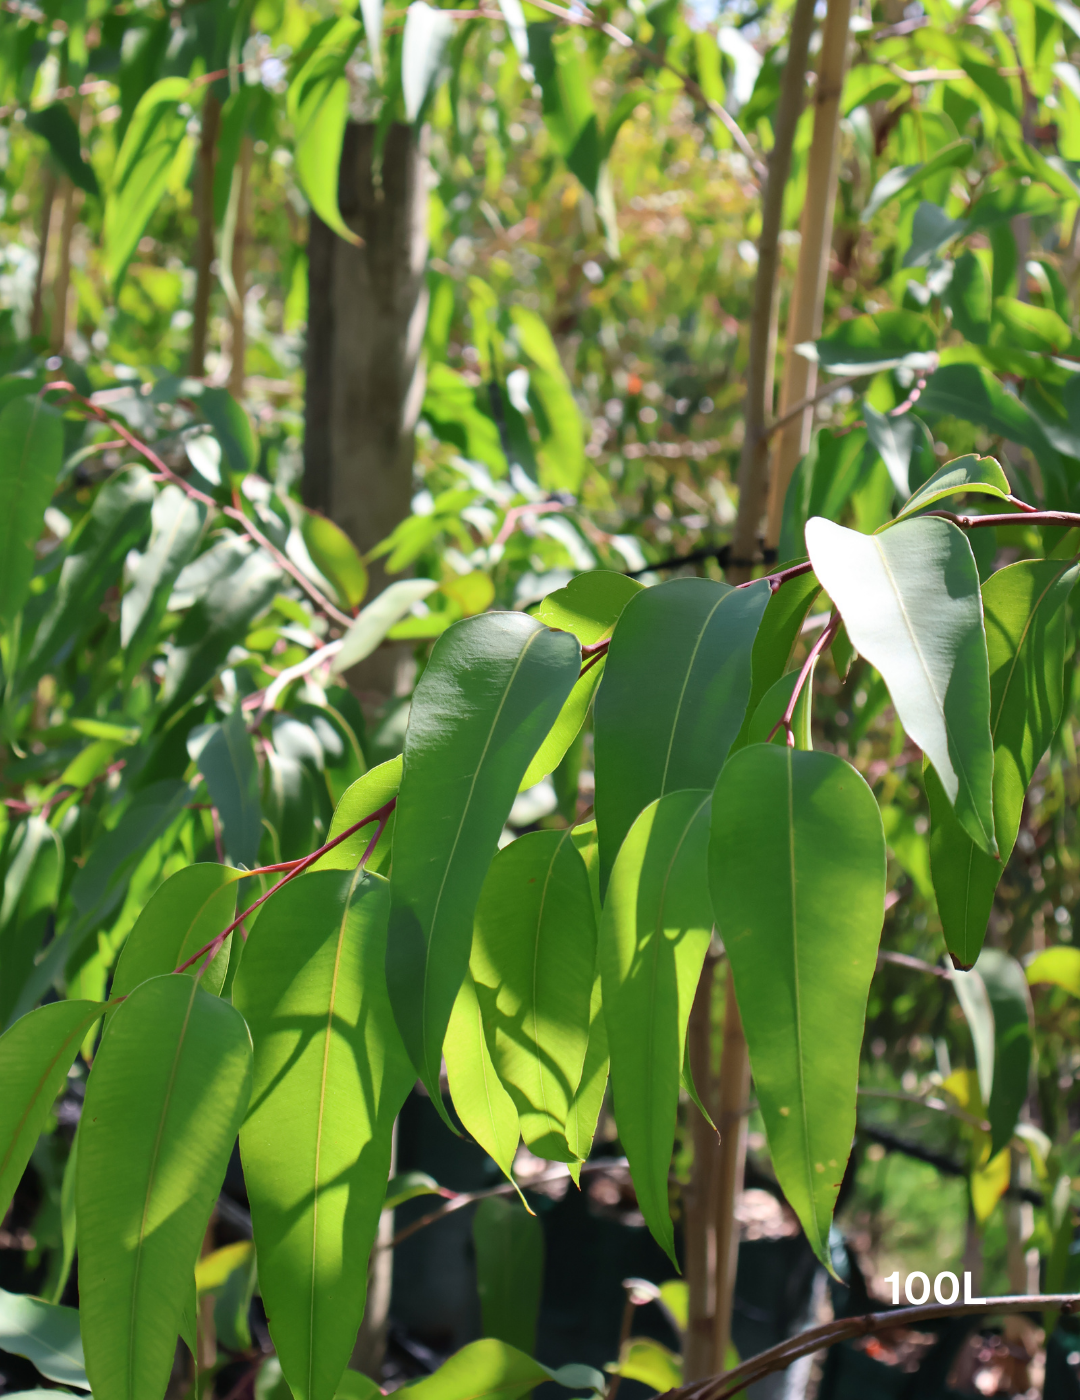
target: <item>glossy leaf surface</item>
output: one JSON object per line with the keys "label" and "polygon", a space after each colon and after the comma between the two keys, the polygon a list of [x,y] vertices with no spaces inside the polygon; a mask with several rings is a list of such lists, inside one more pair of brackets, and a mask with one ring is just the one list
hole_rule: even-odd
{"label": "glossy leaf surface", "polygon": [[238,703],[225,721],[196,727],[187,738],[187,750],[202,776],[221,823],[225,853],[232,863],[250,869],[256,866],[262,830],[258,764],[253,743],[242,708]]}
{"label": "glossy leaf surface", "polygon": [[471,974],[467,972],[457,994],[444,1041],[444,1056],[448,1081],[454,1107],[465,1129],[510,1179],[520,1136],[518,1114],[513,1100],[498,1078],[489,1051],[479,1004]]}
{"label": "glossy leaf surface", "polygon": [[552,1371],[505,1342],[489,1338],[467,1344],[452,1356],[432,1375],[402,1388],[402,1394],[413,1400],[516,1400],[546,1381],[553,1380],[565,1388],[582,1391],[594,1389],[602,1393],[604,1382],[600,1374],[588,1366],[570,1365]]}
{"label": "glossy leaf surface", "polygon": [[4,465],[0,477],[0,620],[9,628],[28,597],[35,561],[35,547],[42,531],[43,516],[55,489],[63,451],[63,427],[59,415],[38,397],[17,397],[0,411],[0,460]]}
{"label": "glossy leaf surface", "polygon": [[438,641],[414,695],[405,744],[403,776],[396,814],[387,978],[395,1016],[414,1064],[436,1100],[443,1039],[468,961],[476,903],[499,836],[528,763],[551,726],[578,676],[581,649],[572,635],[551,631],[522,614],[487,614],[454,624]]}
{"label": "glossy leaf surface", "polygon": [[76,1190],[81,1324],[87,1371],[96,1400],[139,1400],[165,1392],[172,1366],[180,1324],[206,1228],[247,1105],[251,1079],[251,1040],[242,1017],[231,1005],[202,991],[190,977],[164,976],[139,985],[111,1018],[90,1074],[80,1125]]}
{"label": "glossy leaf surface", "polygon": [[973,493],[1007,499],[1010,494],[1009,483],[998,462],[993,457],[981,457],[971,454],[945,464],[909,498],[897,515],[898,520],[929,507],[950,496],[965,493]]}
{"label": "glossy leaf surface", "polygon": [[290,883],[269,901],[250,938],[234,987],[234,1000],[250,1026],[254,1045],[252,1106],[241,1133],[241,1147],[258,1255],[259,1280],[273,1339],[296,1400],[331,1400],[352,1352],[363,1311],[367,1281],[366,1262],[379,1224],[389,1173],[393,1122],[415,1077],[390,1011],[384,972],[389,891],[383,878],[358,871],[310,873]]}
{"label": "glossy leaf surface", "polygon": [[674,1262],[674,1234],[670,1216],[668,1178],[674,1141],[687,1023],[713,923],[708,884],[709,792],[693,790],[671,793],[648,806],[633,824],[615,863],[599,928],[600,962],[613,1094],[621,1141],[630,1163],[640,1208],[652,1233]]}
{"label": "glossy leaf surface", "polygon": [[713,795],[709,871],[716,925],[728,955],[750,1054],[751,1068],[777,1177],[821,1262],[828,1260],[828,1231],[855,1130],[859,1059],[866,1005],[884,915],[885,845],[878,807],[862,776],[833,754],[761,745],[742,750],[726,764]]}
{"label": "glossy leaf surface", "polygon": [[596,813],[600,856],[600,889],[603,894],[620,845],[637,816],[650,802],[675,790],[712,787],[743,722],[751,683],[751,652],[771,592],[763,579],[742,590],[706,579],[677,579],[646,590],[626,604],[608,651],[605,677],[595,702]]}
{"label": "glossy leaf surface", "polygon": [[947,946],[956,964],[968,968],[975,962],[983,943],[995,891],[1015,843],[1028,785],[1059,724],[1063,702],[1063,671],[1066,641],[1066,605],[1077,577],[1077,568],[1067,561],[1025,560],[1007,566],[988,578],[982,590],[991,687],[991,733],[994,746],[994,820],[1000,861],[986,855],[960,826],[934,773],[925,774],[931,813],[930,853],[934,885]]}
{"label": "glossy leaf surface", "polygon": [[942,518],[923,518],[904,522],[876,536],[865,536],[817,517],[807,523],[806,539],[814,570],[841,613],[851,644],[883,675],[903,727],[933,765],[964,829],[990,856],[997,853],[992,804],[994,758],[990,730],[990,686],[979,579],[972,553],[962,532]]}
{"label": "glossy leaf surface", "polygon": [[491,1057],[500,1080],[516,1104],[523,1139],[535,1154],[557,1160],[574,1159],[566,1140],[568,1114],[581,1078],[589,1034],[589,1015],[596,961],[596,926],[587,870],[567,831],[528,833],[499,851],[490,866],[476,910],[470,965]]}
{"label": "glossy leaf surface", "polygon": [[43,1376],[62,1385],[69,1385],[86,1390],[90,1389],[83,1363],[83,1352],[79,1329],[79,1314],[76,1308],[58,1306],[33,1297],[0,1290],[0,1350],[27,1358]]}
{"label": "glossy leaf surface", "polygon": [[769,598],[754,639],[751,660],[751,684],[744,720],[732,750],[743,747],[749,742],[749,728],[759,704],[766,694],[786,673],[801,629],[820,591],[820,585],[811,571],[786,583]]}
{"label": "glossy leaf surface", "polygon": [[[173,971],[229,925],[235,916],[238,885],[237,872],[226,866],[199,862],[175,872],[155,891],[139,916],[123,948],[112,984],[113,997],[127,995],[143,982]],[[200,975],[201,989],[216,995],[220,990],[227,970],[231,935],[210,966]],[[192,976],[199,972],[200,963],[188,970]]]}

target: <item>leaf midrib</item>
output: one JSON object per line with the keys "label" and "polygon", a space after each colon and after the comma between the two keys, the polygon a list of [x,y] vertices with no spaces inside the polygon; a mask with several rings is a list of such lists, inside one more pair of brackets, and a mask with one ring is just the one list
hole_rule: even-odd
{"label": "leaf midrib", "polygon": [[717,600],[702,623],[695,641],[685,673],[672,720],[658,797],[666,794],[668,776],[674,743],[689,683],[704,636],[717,610],[735,590],[727,589]]}
{"label": "leaf midrib", "polygon": [[542,1056],[540,1052],[540,1045],[538,1005],[539,955],[545,905],[556,862],[565,843],[570,837],[572,828],[568,828],[557,844],[548,866],[541,892],[534,937],[531,1009],[532,1037],[543,1112],[550,1121],[555,1119],[548,1106]]}

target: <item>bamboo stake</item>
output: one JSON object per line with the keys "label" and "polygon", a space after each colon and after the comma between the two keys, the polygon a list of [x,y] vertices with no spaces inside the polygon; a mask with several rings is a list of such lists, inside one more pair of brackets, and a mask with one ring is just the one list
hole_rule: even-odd
{"label": "bamboo stake", "polygon": [[42,210],[38,257],[30,322],[30,334],[35,337],[41,335],[43,330],[45,269],[48,252],[53,211],[58,182],[55,172],[49,167],[45,179],[45,189]]}
{"label": "bamboo stake", "polygon": [[75,226],[78,204],[78,192],[70,179],[64,175],[60,183],[62,213],[57,263],[53,286],[53,313],[50,330],[50,349],[53,355],[62,355],[67,347],[68,317],[68,303],[70,287],[71,245]]}
{"label": "bamboo stake", "polygon": [[[816,392],[817,366],[794,351],[794,346],[820,336],[832,235],[839,167],[838,140],[841,96],[846,72],[852,0],[828,0],[814,96],[815,110],[813,136],[808,158],[808,175],[797,270],[788,317],[785,368],[778,415],[782,416],[793,406],[812,398]],[[785,495],[796,465],[809,448],[813,421],[812,409],[807,407],[778,434],[771,463],[766,546],[774,549],[778,546]]]}
{"label": "bamboo stake", "polygon": [[750,1082],[748,1050],[734,991],[734,982],[729,963],[727,971],[724,1032],[717,1123],[720,1134],[720,1148],[713,1179],[715,1236],[715,1308],[712,1364],[715,1375],[725,1373],[730,1342],[738,1248],[738,1234],[734,1211],[736,1196],[742,1187],[745,1164],[748,1102]]}
{"label": "bamboo stake", "polygon": [[[713,1173],[717,1155],[716,1135],[701,1114],[691,1108],[693,1161],[690,1185],[685,1197],[686,1269],[688,1288],[688,1322],[684,1348],[684,1374],[687,1381],[707,1377],[712,1367],[713,1286],[715,1271],[715,1233],[712,1220]],[[706,956],[689,1019],[687,1046],[693,1080],[704,1106],[716,1116],[711,1047],[711,1021],[714,959]]]}
{"label": "bamboo stake", "polygon": [[229,392],[238,400],[243,397],[245,380],[246,336],[244,314],[246,283],[247,250],[251,235],[250,224],[250,178],[253,155],[253,142],[248,134],[242,140],[237,173],[238,184],[236,217],[232,243],[231,268],[235,298],[230,300],[230,334],[231,362],[228,383]]}
{"label": "bamboo stake", "polygon": [[808,47],[814,16],[814,0],[796,0],[789,32],[787,60],[783,74],[772,150],[762,197],[762,222],[751,320],[744,421],[745,430],[738,475],[739,504],[732,543],[732,560],[727,574],[732,582],[748,579],[758,554],[758,533],[767,500],[768,439],[767,422],[771,409],[776,334],[779,246],[785,190],[790,172],[793,142],[802,107]]}
{"label": "bamboo stake", "polygon": [[211,91],[205,99],[202,114],[202,127],[198,157],[198,173],[196,193],[196,207],[198,226],[196,249],[196,286],[193,307],[193,317],[189,372],[194,379],[204,376],[209,324],[209,309],[212,286],[212,266],[214,255],[214,178],[216,147],[220,125],[221,104]]}

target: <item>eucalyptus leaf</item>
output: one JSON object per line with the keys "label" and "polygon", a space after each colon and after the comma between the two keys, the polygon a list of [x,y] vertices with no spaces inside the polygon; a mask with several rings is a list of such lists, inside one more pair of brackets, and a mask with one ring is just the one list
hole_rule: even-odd
{"label": "eucalyptus leaf", "polygon": [[414,604],[425,598],[438,587],[437,581],[428,579],[405,579],[389,585],[360,612],[343,637],[341,647],[334,659],[332,669],[336,675],[344,672],[373,653],[393,626],[409,613]]}
{"label": "eucalyptus leaf", "polygon": [[453,33],[453,21],[421,0],[413,0],[406,13],[401,63],[401,78],[406,116],[409,122],[416,122],[443,70],[444,55]]}
{"label": "eucalyptus leaf", "polygon": [[897,521],[926,508],[951,495],[970,493],[989,495],[1008,500],[1011,494],[1008,480],[995,458],[970,454],[945,464],[908,499],[897,515]]}
{"label": "eucalyptus leaf", "polygon": [[59,1306],[31,1296],[11,1293],[0,1288],[0,1351],[24,1357],[32,1362],[41,1375],[60,1384],[89,1390],[83,1360],[83,1350],[79,1330],[79,1312],[75,1308]]}
{"label": "eucalyptus leaf", "polygon": [[197,765],[222,824],[225,850],[232,863],[251,869],[256,865],[262,830],[258,765],[253,742],[241,707],[238,703],[226,720],[195,728],[187,737],[188,754]]}
{"label": "eucalyptus leaf", "polygon": [[[125,996],[143,982],[175,970],[231,923],[236,912],[238,873],[223,864],[197,863],[176,871],[160,885],[143,908],[125,943],[113,977],[112,996]],[[228,965],[231,937],[199,978],[201,989],[216,994],[220,991]],[[201,964],[188,969],[190,976],[198,975]]]}
{"label": "eucalyptus leaf", "polygon": [[987,1116],[991,1125],[990,1158],[1008,1145],[1029,1092],[1029,1078],[1033,1048],[1033,1017],[1030,994],[1023,968],[1015,959],[999,949],[984,949],[975,965],[985,985],[994,1016],[994,1061],[993,1088],[987,1107]]}
{"label": "eucalyptus leaf", "polygon": [[43,530],[43,518],[57,484],[63,453],[63,429],[60,415],[38,396],[13,398],[0,412],[0,461],[4,462],[0,478],[0,619],[9,629],[29,595],[35,564],[35,547]]}
{"label": "eucalyptus leaf", "polygon": [[472,1230],[476,1261],[477,1281],[484,1335],[510,1344],[530,1357],[535,1349],[537,1321],[542,1291],[544,1260],[544,1237],[540,1220],[519,1202],[502,1197],[489,1197],[481,1202],[474,1216]]}
{"label": "eucalyptus leaf", "polygon": [[496,1074],[487,1043],[479,1004],[471,975],[467,972],[457,994],[445,1037],[443,1050],[449,1086],[455,1110],[464,1128],[488,1154],[510,1181],[520,1135],[517,1108]]}
{"label": "eucalyptus leaf", "polygon": [[134,572],[121,604],[121,645],[128,654],[129,671],[132,657],[142,660],[155,639],[157,630],[166,611],[174,585],[181,571],[191,560],[205,524],[207,513],[205,505],[190,499],[178,486],[166,485],[156,497],[152,507],[152,532],[149,546]]}

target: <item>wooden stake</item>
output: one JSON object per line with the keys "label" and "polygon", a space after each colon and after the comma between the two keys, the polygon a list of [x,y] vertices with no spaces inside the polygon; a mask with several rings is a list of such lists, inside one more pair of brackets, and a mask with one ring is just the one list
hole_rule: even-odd
{"label": "wooden stake", "polygon": [[732,543],[732,559],[727,576],[735,583],[749,578],[758,555],[758,535],[768,496],[768,440],[766,429],[772,406],[773,368],[775,353],[780,234],[785,190],[789,176],[795,132],[802,108],[808,47],[813,24],[815,0],[796,0],[789,31],[787,61],[783,71],[774,138],[762,200],[762,222],[751,320],[744,421],[745,429],[738,475],[739,503]]}
{"label": "wooden stake", "polygon": [[55,172],[49,167],[46,171],[39,240],[39,249],[30,322],[30,335],[36,337],[43,333],[45,271],[48,252],[53,209],[58,182]]}
{"label": "wooden stake", "polygon": [[727,971],[723,1049],[721,1064],[717,1124],[720,1134],[720,1151],[714,1177],[714,1217],[716,1236],[715,1318],[713,1332],[713,1372],[721,1376],[725,1370],[730,1342],[738,1248],[738,1232],[734,1214],[735,1200],[742,1187],[744,1174],[750,1077],[748,1051],[734,990],[734,983],[729,963]]}
{"label": "wooden stake", "polygon": [[53,284],[53,313],[50,330],[50,349],[53,355],[61,355],[66,351],[68,338],[68,304],[70,287],[71,245],[81,193],[65,175],[60,182],[62,213],[57,263]]}
{"label": "wooden stake", "polygon": [[[798,266],[788,317],[785,366],[779,413],[813,396],[816,390],[817,366],[794,351],[795,346],[820,336],[833,227],[839,163],[838,148],[840,102],[846,70],[852,0],[828,0],[814,96],[815,111],[813,136],[808,158],[806,201],[803,208]],[[766,546],[775,549],[779,541],[785,495],[796,465],[809,448],[814,410],[807,409],[777,434],[771,463]]]}
{"label": "wooden stake", "polygon": [[196,276],[189,371],[191,377],[200,378],[204,375],[209,323],[209,309],[213,278],[212,269],[215,248],[214,231],[214,178],[217,139],[220,126],[221,104],[212,92],[207,94],[202,111],[202,128],[198,158],[198,172],[196,188],[196,210],[198,225],[195,262]]}
{"label": "wooden stake", "polygon": [[228,383],[229,392],[238,400],[243,398],[245,381],[246,337],[244,311],[246,288],[246,269],[248,245],[251,239],[250,178],[253,155],[253,141],[246,133],[241,142],[237,176],[239,181],[238,200],[232,248],[231,268],[236,301],[230,304],[230,340],[231,362]]}

